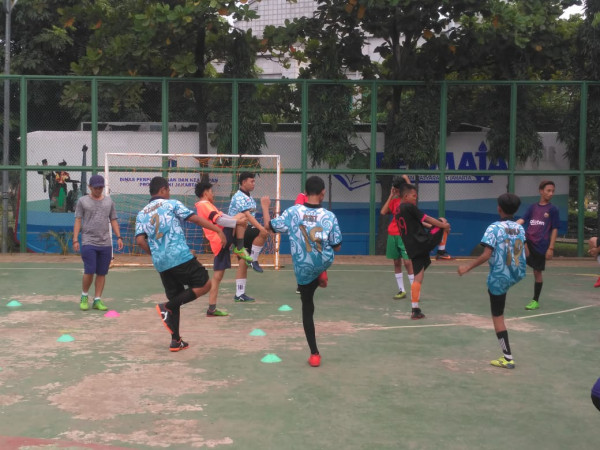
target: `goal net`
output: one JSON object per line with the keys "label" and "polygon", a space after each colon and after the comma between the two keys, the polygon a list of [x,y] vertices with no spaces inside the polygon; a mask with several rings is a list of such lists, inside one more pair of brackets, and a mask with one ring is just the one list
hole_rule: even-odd
{"label": "goal net", "polygon": [[[195,203],[199,200],[195,195],[195,184],[202,179],[207,180],[213,185],[214,202],[218,209],[227,214],[231,197],[239,188],[238,177],[241,172],[250,172],[255,174],[256,180],[255,189],[251,194],[257,204],[256,217],[259,223],[263,223],[260,197],[266,195],[271,198],[271,214],[278,215],[280,206],[281,174],[280,155],[172,154],[109,153],[105,154],[105,191],[115,203],[124,246],[123,251],[115,252],[113,265],[148,265],[148,258],[136,258],[146,254],[135,243],[135,223],[137,214],[150,201],[149,186],[150,180],[156,176],[164,176],[169,182],[171,198],[178,200],[195,212]],[[214,256],[211,251],[208,242],[204,237],[202,228],[187,221],[183,224],[187,242],[193,252],[203,265],[212,266]],[[279,268],[279,234],[270,234],[259,259],[262,266]],[[237,264],[237,257],[231,260],[233,265]]]}

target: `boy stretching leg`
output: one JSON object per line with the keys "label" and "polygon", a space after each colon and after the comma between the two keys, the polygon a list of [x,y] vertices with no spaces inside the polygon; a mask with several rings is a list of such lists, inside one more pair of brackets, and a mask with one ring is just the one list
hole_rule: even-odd
{"label": "boy stretching leg", "polygon": [[306,180],[305,187],[307,198],[305,205],[294,205],[287,209],[278,217],[270,219],[269,214],[270,199],[266,197],[261,198],[265,227],[275,232],[288,232],[291,244],[291,250],[295,275],[299,286],[302,305],[302,318],[305,335],[311,352],[308,362],[310,366],[316,367],[320,366],[321,357],[316,342],[314,320],[314,294],[318,286],[327,287],[327,278],[326,271],[334,260],[334,252],[341,248],[342,237],[336,215],[321,206],[325,193],[325,185],[322,179],[313,175]]}
{"label": "boy stretching leg", "polygon": [[509,288],[524,278],[526,273],[525,248],[525,232],[522,226],[513,220],[513,215],[518,209],[521,203],[519,197],[510,193],[506,193],[498,197],[498,210],[501,220],[493,223],[487,228],[481,241],[484,248],[483,254],[467,265],[460,266],[457,271],[460,276],[489,260],[490,270],[487,281],[488,291],[490,299],[492,319],[498,341],[503,352],[503,356],[496,360],[491,361],[491,365],[514,370],[515,364],[511,351],[504,319],[504,311],[506,299],[506,294]]}
{"label": "boy stretching leg", "polygon": [[[444,218],[436,219],[428,216],[417,208],[417,190],[415,186],[410,184],[404,184],[401,188],[400,193],[402,200],[397,218],[400,234],[408,255],[411,259],[415,276],[411,288],[411,296],[412,308],[411,319],[416,320],[426,318],[419,306],[421,288],[424,278],[424,272],[431,263],[430,252],[439,245],[450,230],[450,225]],[[433,228],[427,229],[425,224],[430,224]]]}

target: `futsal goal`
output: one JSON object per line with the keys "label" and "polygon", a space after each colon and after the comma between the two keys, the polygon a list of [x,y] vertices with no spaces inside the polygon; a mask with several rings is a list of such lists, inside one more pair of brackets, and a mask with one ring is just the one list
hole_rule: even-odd
{"label": "futsal goal", "polygon": [[[148,258],[134,258],[145,254],[135,242],[135,223],[138,212],[150,201],[149,186],[150,180],[156,176],[165,177],[169,182],[171,198],[179,200],[191,210],[196,211],[195,204],[198,200],[195,194],[195,184],[202,179],[209,181],[213,186],[214,202],[218,209],[227,214],[231,197],[239,188],[238,178],[241,172],[254,172],[256,180],[255,189],[251,194],[257,203],[256,217],[259,223],[263,223],[260,197],[267,195],[271,198],[271,214],[278,215],[280,210],[281,168],[279,155],[184,154],[106,153],[105,158],[105,191],[115,203],[124,246],[123,251],[114,253],[113,266],[134,265],[147,265]],[[183,226],[187,242],[195,256],[205,265],[211,266],[214,256],[210,250],[208,242],[204,237],[202,228],[186,221]],[[270,234],[259,259],[262,266],[279,268],[279,250],[280,238],[278,234]],[[233,258],[232,263],[237,264],[237,258]]]}

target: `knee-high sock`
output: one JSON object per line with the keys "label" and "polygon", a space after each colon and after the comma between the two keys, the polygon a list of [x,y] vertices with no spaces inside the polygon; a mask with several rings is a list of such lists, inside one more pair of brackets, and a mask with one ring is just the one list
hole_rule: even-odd
{"label": "knee-high sock", "polygon": [[172,326],[172,339],[177,340],[177,341],[181,339],[179,332],[180,314],[180,308],[182,304],[188,303],[196,299],[197,297],[195,293],[192,289],[188,289],[181,292],[169,300],[165,305],[168,310],[170,310],[173,318]]}
{"label": "knee-high sock", "polygon": [[421,287],[421,283],[417,281],[414,281],[411,287],[411,296],[412,308],[419,308],[419,304]]}
{"label": "knee-high sock", "polygon": [[542,289],[543,282],[534,282],[534,295],[533,299],[539,302],[539,297],[541,293]]}
{"label": "knee-high sock", "polygon": [[440,250],[444,250],[446,246],[447,239],[449,234],[447,229],[446,228],[443,232],[443,236],[441,241],[437,248]]}
{"label": "knee-high sock", "polygon": [[497,338],[504,355],[505,359],[509,360],[513,360],[512,355],[509,343],[507,330],[505,330],[497,333]]}
{"label": "knee-high sock", "polygon": [[316,342],[314,319],[314,302],[313,300],[315,291],[318,286],[318,279],[317,279],[307,285],[299,285],[300,289],[302,305],[302,314],[303,326],[308,345],[312,354],[319,354]]}
{"label": "knee-high sock", "polygon": [[400,273],[396,273],[395,276],[397,283],[398,287],[400,291],[404,291],[405,287],[404,288],[403,274],[401,271]]}

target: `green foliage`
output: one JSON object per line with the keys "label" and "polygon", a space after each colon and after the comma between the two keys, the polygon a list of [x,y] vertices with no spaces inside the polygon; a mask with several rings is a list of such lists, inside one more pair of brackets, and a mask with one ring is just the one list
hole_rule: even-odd
{"label": "green foliage", "polygon": [[[578,30],[574,70],[575,79],[594,81],[600,80],[600,44],[599,31],[600,3],[596,1],[588,1],[586,5],[586,16]],[[586,155],[586,167],[593,169],[600,167],[600,85],[590,84],[587,100]],[[579,153],[580,141],[579,137],[581,97],[580,93],[575,93],[571,111],[566,117],[564,124],[559,133],[559,138],[567,145],[567,155],[573,167],[579,167]]]}

